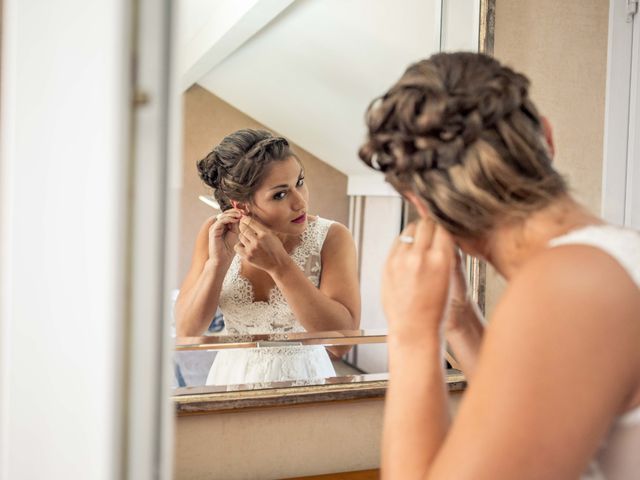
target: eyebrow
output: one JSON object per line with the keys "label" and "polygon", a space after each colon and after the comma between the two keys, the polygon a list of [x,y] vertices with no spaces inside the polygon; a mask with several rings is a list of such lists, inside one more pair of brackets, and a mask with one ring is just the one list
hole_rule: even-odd
{"label": "eyebrow", "polygon": [[[290,186],[287,184],[283,184],[275,186],[274,186],[269,189],[270,190],[285,188],[287,188]],[[298,176],[298,180],[304,173],[304,172],[301,168],[299,175]]]}

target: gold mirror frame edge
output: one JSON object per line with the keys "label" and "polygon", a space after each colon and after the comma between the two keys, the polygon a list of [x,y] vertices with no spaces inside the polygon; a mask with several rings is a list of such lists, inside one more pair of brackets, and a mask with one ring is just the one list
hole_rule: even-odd
{"label": "gold mirror frame edge", "polygon": [[[341,401],[372,400],[383,399],[386,392],[388,380],[380,380],[346,383],[300,386],[293,386],[281,388],[270,388],[227,392],[201,393],[193,395],[174,396],[175,413],[179,416],[201,415],[205,414],[229,412],[239,410],[270,408]],[[466,387],[466,380],[463,374],[456,370],[447,370],[446,379],[448,391],[453,392],[463,391]]]}

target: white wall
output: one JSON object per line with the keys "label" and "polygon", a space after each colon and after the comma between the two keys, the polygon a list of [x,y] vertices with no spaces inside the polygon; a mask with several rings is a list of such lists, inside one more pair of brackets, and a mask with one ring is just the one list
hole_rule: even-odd
{"label": "white wall", "polygon": [[[361,317],[361,328],[375,330],[387,328],[386,318],[382,309],[381,296],[381,286],[383,270],[391,245],[399,233],[402,220],[402,199],[398,196],[367,196],[364,200],[364,208],[362,214],[362,229],[360,273],[362,312]],[[386,344],[373,344],[354,347],[357,352],[356,366],[369,373],[381,373],[388,372]]]}
{"label": "white wall", "polygon": [[456,51],[460,50],[473,51],[477,51],[478,47],[480,24],[479,20],[480,16],[480,0],[443,0],[442,17],[441,51]]}
{"label": "white wall", "polygon": [[123,327],[125,216],[128,98],[128,3],[124,0],[49,0],[4,0],[3,36],[0,199],[1,214],[0,317],[0,476],[3,480],[28,479],[120,479],[122,398],[121,339]]}
{"label": "white wall", "polygon": [[[301,147],[345,174],[365,174],[369,171],[357,157],[357,152],[365,133],[364,114],[369,102],[396,81],[409,64],[438,50],[440,33],[440,0],[348,0],[297,0],[209,71],[197,80],[200,85],[264,125],[295,141]],[[277,2],[263,0],[257,4]]]}

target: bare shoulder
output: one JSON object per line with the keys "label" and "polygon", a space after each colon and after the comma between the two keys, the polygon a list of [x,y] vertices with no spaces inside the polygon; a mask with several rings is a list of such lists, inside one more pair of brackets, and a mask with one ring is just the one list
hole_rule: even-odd
{"label": "bare shoulder", "polygon": [[217,216],[211,216],[204,221],[199,231],[199,234],[203,232],[208,232],[209,228],[215,223]]}
{"label": "bare shoulder", "polygon": [[194,250],[194,260],[198,259],[202,261],[202,255],[208,255],[209,230],[216,220],[216,216],[213,216],[206,219],[201,226],[196,237],[195,245]]}
{"label": "bare shoulder", "polygon": [[[640,337],[640,294],[637,287],[620,264],[605,252],[594,247],[582,245],[565,245],[548,249],[528,261],[515,275],[489,320],[473,380],[466,393],[443,451],[447,458],[453,459],[464,453],[466,462],[457,469],[458,478],[578,478],[604,438],[615,418],[637,404],[637,394],[640,390],[640,354],[637,347]],[[531,451],[545,451],[545,462],[531,461]],[[484,442],[468,442],[481,432]]]}
{"label": "bare shoulder", "polygon": [[527,355],[528,349],[537,359],[542,352],[567,365],[573,364],[576,372],[587,366],[592,370],[608,365],[612,374],[621,375],[626,371],[628,384],[640,385],[636,380],[640,372],[640,355],[637,351],[637,345],[640,340],[640,291],[623,267],[612,257],[598,248],[584,245],[565,245],[546,250],[528,262],[511,281],[491,320],[488,339],[494,344],[508,345],[512,356]]}
{"label": "bare shoulder", "polygon": [[632,279],[620,263],[601,249],[586,245],[566,245],[548,249],[529,261],[516,275],[511,281],[497,309],[519,310],[525,307],[543,317],[548,318],[565,314],[573,321],[578,321],[582,324],[590,322],[600,323],[605,322],[608,329],[616,327],[621,331],[640,333],[640,322],[631,320],[640,317],[640,291]]}
{"label": "bare shoulder", "polygon": [[346,226],[338,222],[333,222],[329,228],[322,249],[323,254],[347,248],[355,248],[354,242],[351,233]]}
{"label": "bare shoulder", "polygon": [[216,220],[216,216],[211,216],[204,221],[200,228],[198,232],[197,238],[199,239],[200,237],[204,236],[208,238],[208,234],[210,227],[214,224]]}
{"label": "bare shoulder", "polygon": [[507,299],[512,296],[519,298],[523,297],[542,296],[554,299],[559,302],[571,302],[579,299],[583,303],[591,304],[604,303],[610,308],[620,308],[640,302],[640,291],[623,266],[611,256],[599,248],[586,245],[564,245],[545,250],[528,262],[514,278],[507,292]]}

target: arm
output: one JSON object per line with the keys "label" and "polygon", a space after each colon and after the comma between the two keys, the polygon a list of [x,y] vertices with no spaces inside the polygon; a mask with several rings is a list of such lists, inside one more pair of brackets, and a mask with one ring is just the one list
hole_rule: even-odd
{"label": "arm", "polygon": [[360,321],[360,297],[357,272],[355,245],[348,229],[340,224],[334,222],[329,231],[321,252],[322,262],[322,271],[320,284],[318,289],[305,277],[304,273],[291,261],[274,270],[273,277],[276,284],[284,295],[296,316],[308,331],[347,330],[358,329]]}
{"label": "arm", "polygon": [[233,258],[233,251],[229,246],[237,241],[237,236],[233,236],[241,215],[234,210],[228,210],[217,218],[213,217],[208,219],[201,228],[196,239],[191,267],[181,286],[175,307],[176,327],[177,336],[198,336],[203,334],[209,325],[216,312],[223,281]]}
{"label": "arm", "polygon": [[458,301],[453,297],[450,301],[446,318],[444,325],[444,334],[450,348],[453,352],[455,358],[468,381],[472,381],[474,374],[485,328],[482,314],[473,300],[466,298],[462,301]]}
{"label": "arm", "polygon": [[[415,395],[401,395],[401,383],[391,379],[387,414],[418,415],[425,423],[409,423],[405,431],[385,430],[398,450],[408,457],[425,459],[417,468],[403,467],[399,457],[394,458],[393,478],[464,479],[498,479],[577,478],[591,459],[614,418],[628,407],[630,396],[639,387],[640,361],[636,348],[640,337],[640,301],[636,287],[617,263],[603,253],[590,247],[570,246],[547,250],[531,261],[512,283],[497,309],[483,345],[474,381],[467,391],[455,422],[443,438],[444,408],[440,393],[428,391],[442,379],[430,362],[437,361],[435,354],[422,361],[416,352],[416,341],[406,337],[402,343],[404,355],[391,351],[396,370],[410,370],[413,374]],[[576,273],[574,265],[581,265],[581,272]]]}
{"label": "arm", "polygon": [[473,378],[484,331],[484,319],[477,305],[470,297],[464,269],[460,252],[458,250],[455,254],[449,285],[449,301],[444,326],[445,337],[460,367],[469,381]]}

